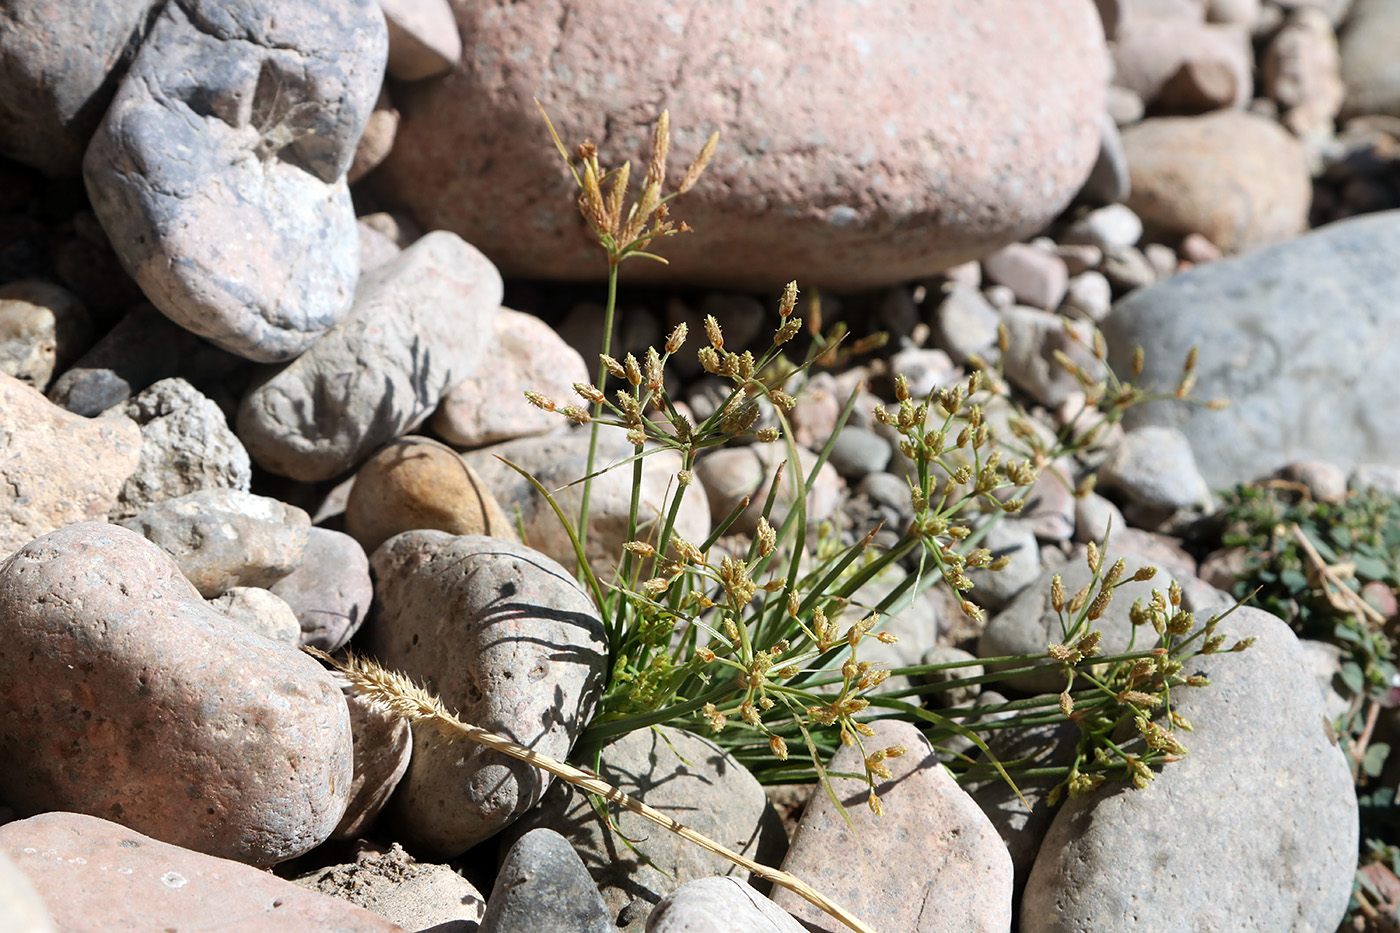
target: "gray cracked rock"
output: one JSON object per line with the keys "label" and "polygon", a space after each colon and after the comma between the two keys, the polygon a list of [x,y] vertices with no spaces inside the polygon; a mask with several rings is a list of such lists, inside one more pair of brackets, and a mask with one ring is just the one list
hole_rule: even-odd
{"label": "gray cracked rock", "polygon": [[504,289],[498,272],[481,253],[452,233],[438,231],[426,235],[396,257],[366,273],[359,281],[351,314],[304,354],[283,368],[263,374],[261,381],[245,396],[236,418],[237,430],[255,462],[270,471],[304,481],[320,481],[345,473],[386,443],[406,433],[432,413],[447,390],[475,371],[482,351],[491,345],[493,323]]}
{"label": "gray cracked rock", "polygon": [[326,5],[300,0],[172,0],[163,7],[86,151],[82,171],[92,205],[124,267],[158,308],[182,326],[241,356],[264,362],[287,360],[304,351],[348,312],[359,270],[357,233],[345,175],[379,90],[388,49],[383,16],[371,0]]}

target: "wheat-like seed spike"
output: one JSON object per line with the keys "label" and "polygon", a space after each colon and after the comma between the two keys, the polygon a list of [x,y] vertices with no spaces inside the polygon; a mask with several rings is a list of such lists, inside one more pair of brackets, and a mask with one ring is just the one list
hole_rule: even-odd
{"label": "wheat-like seed spike", "polygon": [[355,692],[388,711],[410,721],[431,722],[444,732],[455,732],[470,740],[539,768],[589,792],[594,793],[769,881],[795,893],[859,933],[877,933],[872,928],[793,875],[758,863],[714,841],[626,794],[612,785],[579,769],[532,750],[500,735],[462,721],[446,710],[439,699],[400,673],[388,671],[369,659],[349,653],[343,663],[318,648],[304,647],[304,651],[330,665],[346,676]]}

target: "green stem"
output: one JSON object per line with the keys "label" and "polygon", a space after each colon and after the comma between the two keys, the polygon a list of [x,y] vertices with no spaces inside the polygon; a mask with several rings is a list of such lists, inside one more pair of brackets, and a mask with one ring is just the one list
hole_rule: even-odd
{"label": "green stem", "polygon": [[[592,483],[600,426],[597,420],[602,415],[602,403],[594,404],[593,416],[594,420],[591,426],[584,485],[581,496],[580,514],[578,527],[583,539],[585,555],[589,536],[588,522]],[[611,356],[611,343],[616,303],[618,268],[616,262],[609,265],[607,300],[604,313],[602,354]],[[606,392],[608,372],[600,359],[599,368],[598,387],[600,391]]]}

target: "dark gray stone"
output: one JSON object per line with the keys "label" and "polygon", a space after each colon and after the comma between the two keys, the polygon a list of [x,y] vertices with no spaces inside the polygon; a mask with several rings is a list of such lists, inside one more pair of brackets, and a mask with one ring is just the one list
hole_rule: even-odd
{"label": "dark gray stone", "polygon": [[507,852],[499,870],[478,933],[615,933],[617,927],[581,859],[564,837],[551,829],[539,828],[524,833]]}
{"label": "dark gray stone", "polygon": [[111,101],[119,79],[148,27],[148,11],[155,5],[154,0],[77,0],[57,6],[46,0],[6,0],[3,13],[5,25],[0,31],[0,155],[27,164],[54,178],[74,177],[79,173],[85,147]]}
{"label": "dark gray stone", "polygon": [[226,412],[235,409],[252,364],[213,346],[175,323],[144,302],[121,318],[114,327],[54,381],[47,394],[52,401],[77,414],[93,417],[164,379],[180,376],[212,399]]}
{"label": "dark gray stone", "polygon": [[1394,375],[1400,368],[1400,320],[1394,296],[1400,291],[1400,212],[1392,211],[1341,221],[1277,246],[1236,258],[1203,265],[1122,300],[1102,325],[1115,371],[1127,374],[1134,345],[1148,347],[1141,384],[1171,389],[1190,346],[1200,347],[1195,396],[1228,399],[1230,408],[1218,412],[1174,402],[1155,402],[1128,410],[1125,425],[1158,424],[1179,427],[1188,437],[1202,475],[1214,489],[1266,475],[1294,459],[1324,459],[1348,469],[1360,462],[1400,462],[1400,435],[1395,430]]}
{"label": "dark gray stone", "polygon": [[1022,933],[1087,933],[1123,929],[1124,917],[1148,918],[1162,931],[1232,930],[1244,923],[1252,930],[1335,931],[1345,915],[1355,869],[1359,830],[1355,790],[1346,759],[1323,712],[1323,702],[1291,630],[1280,620],[1259,610],[1243,607],[1219,623],[1228,641],[1254,635],[1259,641],[1242,654],[1225,653],[1192,660],[1185,673],[1209,676],[1210,687],[1173,690],[1172,708],[1193,723],[1194,732],[1180,734],[1189,754],[1165,766],[1144,790],[1105,787],[1062,805],[1042,843],[1021,902]]}
{"label": "dark gray stone", "polygon": [[348,312],[359,270],[357,232],[344,176],[380,88],[387,49],[386,29],[377,5],[367,0],[327,5],[300,0],[171,0],[162,10],[87,149],[83,174],[92,205],[124,266],[158,308],[180,324],[232,352],[259,361],[282,361],[300,354]]}
{"label": "dark gray stone", "polygon": [[[787,846],[781,822],[755,778],[734,759],[708,739],[670,726],[632,732],[603,747],[599,774],[604,780],[695,830],[762,863],[777,866]],[[629,848],[596,813],[585,795],[570,785],[558,782],[539,805],[506,833],[508,842],[541,825],[561,832],[582,858],[621,930],[640,931],[652,906],[677,885],[696,879],[728,874],[743,879],[748,874],[727,860],[708,852],[629,811],[608,808],[619,833],[635,845]],[[592,753],[585,750],[583,760],[592,761]]]}
{"label": "dark gray stone", "polygon": [[[596,706],[605,658],[602,624],[591,601],[561,566],[531,548],[484,536],[453,536],[440,531],[418,530],[392,537],[371,556],[380,610],[369,632],[369,648],[381,663],[422,683],[462,718],[557,759],[565,759]],[[550,782],[545,772],[476,744],[444,738],[432,724],[414,724],[411,764],[390,805],[395,826],[406,843],[433,856],[453,857],[493,835],[539,802]]]}
{"label": "dark gray stone", "polygon": [[381,446],[407,432],[433,412],[445,392],[476,370],[481,349],[490,347],[503,287],[499,274],[486,258],[454,234],[435,231],[360,279],[352,313],[305,354],[286,367],[263,375],[262,380],[244,399],[237,417],[237,430],[255,461],[270,471],[304,481],[326,480],[345,473]]}

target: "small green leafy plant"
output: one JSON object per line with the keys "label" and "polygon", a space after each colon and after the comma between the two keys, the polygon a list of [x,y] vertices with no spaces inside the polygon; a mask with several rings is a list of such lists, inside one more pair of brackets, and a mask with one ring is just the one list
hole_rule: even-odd
{"label": "small green leafy plant", "polygon": [[[716,148],[713,136],[672,194],[663,194],[669,123],[664,113],[656,128],[642,192],[628,207],[629,166],[606,170],[591,142],[570,153],[544,117],[579,189],[579,209],[607,256],[609,281],[599,382],[574,386],[582,405],[528,394],[533,403],[593,429],[625,430],[634,455],[611,468],[632,467],[633,485],[628,539],[613,580],[601,581],[585,559],[578,529],[587,528],[591,459],[577,518],[555,506],[576,547],[579,573],[601,609],[608,637],[610,668],[600,711],[583,736],[584,744],[664,722],[710,730],[766,781],[826,780],[825,762],[838,744],[859,746],[870,784],[890,774],[887,761],[903,748],[866,748],[874,716],[901,716],[929,725],[931,737],[959,735],[984,753],[986,763],[954,753],[953,764],[1010,775],[988,750],[978,731],[1069,719],[1081,725],[1082,748],[1056,790],[1078,794],[1116,777],[1140,786],[1152,777],[1152,766],[1185,752],[1174,730],[1190,726],[1169,708],[1172,688],[1203,684],[1183,671],[1191,655],[1221,649],[1213,620],[1199,627],[1173,588],[1134,610],[1134,623],[1153,628],[1151,643],[1108,657],[1098,656],[1095,625],[1123,580],[1123,562],[1101,567],[1100,548],[1089,549],[1093,584],[1068,599],[1056,597],[1064,638],[1041,655],[994,659],[1012,669],[889,693],[881,690],[889,676],[943,673],[959,664],[880,669],[861,657],[869,640],[894,641],[879,623],[940,579],[954,590],[964,613],[980,619],[969,571],[1005,565],[977,543],[999,515],[1017,513],[1043,465],[1090,447],[1134,403],[1157,398],[1108,370],[1102,335],[1075,336],[1078,359],[1059,353],[1059,365],[1078,379],[1086,397],[1085,410],[1054,437],[1036,430],[997,369],[981,362],[964,382],[916,400],[901,376],[896,381],[897,409],[876,409],[875,417],[896,431],[907,463],[914,520],[893,547],[870,554],[874,530],[849,548],[811,548],[805,497],[836,438],[803,471],[787,413],[796,401],[784,387],[822,355],[833,354],[836,340],[812,341],[804,357],[784,354],[803,329],[794,282],[782,291],[772,343],[760,352],[727,349],[719,323],[708,317],[698,356],[703,370],[728,382],[728,396],[698,425],[679,411],[666,386],[665,367],[688,341],[684,324],[642,359],[611,356],[611,325],[619,263],[635,255],[665,261],[647,250],[653,240],[685,231],[670,220],[668,201],[692,187]],[[691,487],[695,462],[706,450],[741,441],[784,444],[786,451],[763,503],[741,503],[702,541],[685,541],[674,531],[678,509]],[[1063,670],[1067,684],[1062,694],[954,713],[926,710],[916,695],[1012,677],[1048,664]],[[671,495],[645,537],[638,536],[642,460],[667,449],[682,458]],[[875,606],[857,605],[860,588],[900,561],[914,567]],[[748,507],[759,511],[751,534],[737,552],[721,545]],[[1137,723],[1140,748],[1119,745],[1111,736],[1122,722]],[[1189,397],[1193,353],[1172,396]],[[791,508],[776,509],[782,481],[789,483]],[[757,429],[762,403],[771,408],[775,424]],[[989,712],[1012,715],[984,726],[970,721]],[[793,745],[806,747],[804,761],[788,761]],[[851,413],[854,397],[838,421],[838,431]]]}
{"label": "small green leafy plant", "polygon": [[[1400,584],[1400,497],[1374,490],[1352,491],[1338,501],[1316,501],[1302,484],[1276,480],[1237,486],[1224,496],[1209,544],[1236,549],[1241,559],[1234,581],[1235,596],[1253,595],[1261,607],[1288,621],[1302,637],[1328,642],[1341,649],[1341,666],[1333,684],[1349,703],[1333,726],[1351,764],[1357,788],[1363,846],[1360,869],[1373,861],[1397,870],[1400,816],[1393,788],[1378,784],[1392,751],[1389,743],[1372,739],[1382,709],[1397,705],[1396,620],[1372,602],[1392,602]],[[1362,929],[1385,929],[1377,907],[1383,900],[1363,870],[1358,871],[1350,913]],[[1368,600],[1364,594],[1385,594],[1384,600]]]}

